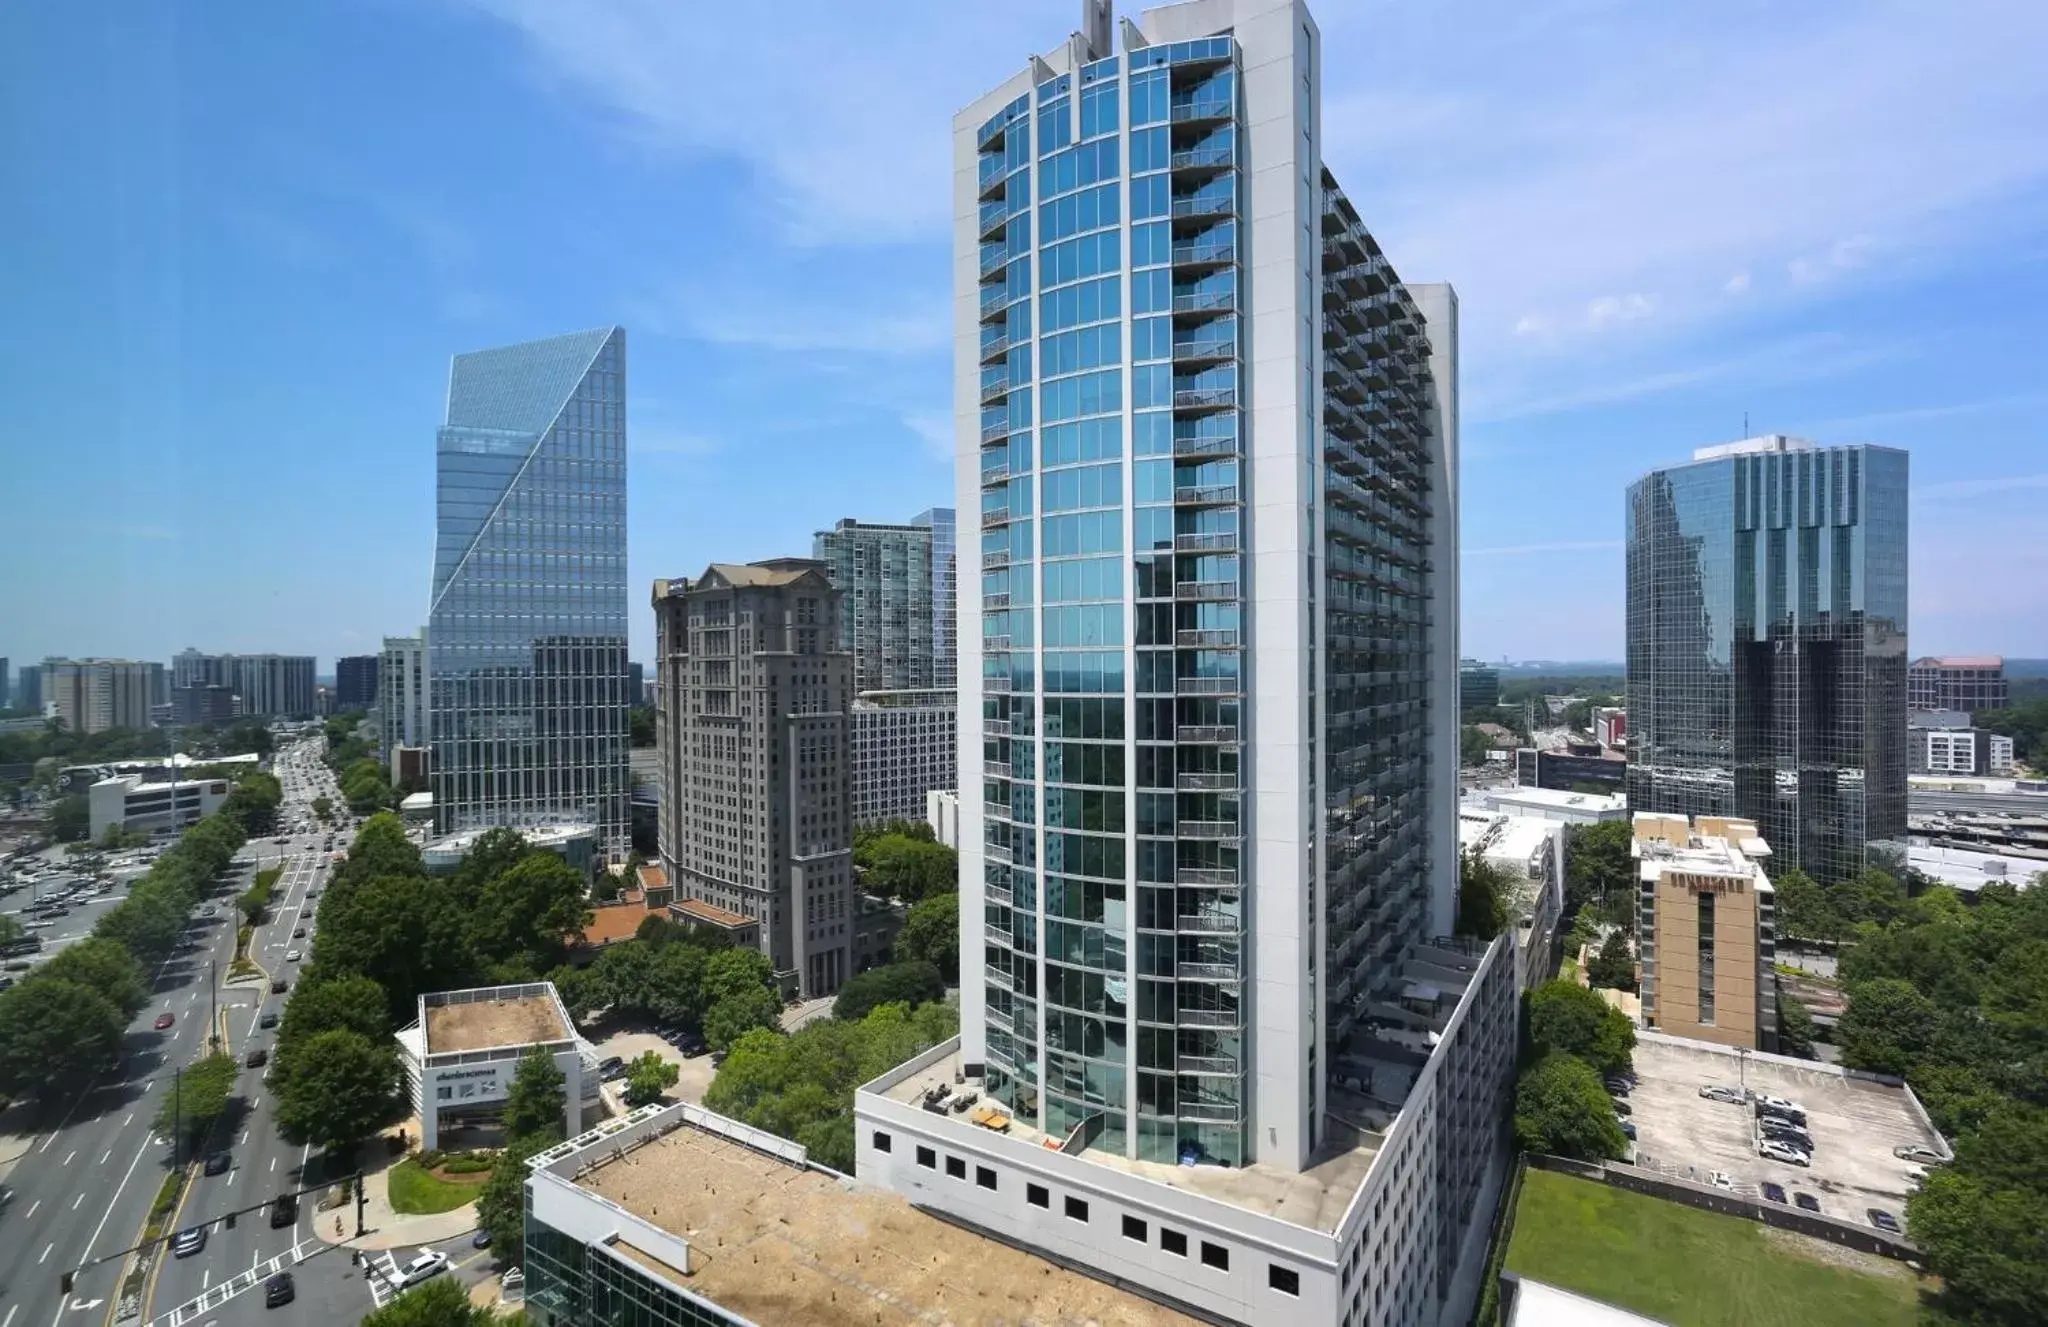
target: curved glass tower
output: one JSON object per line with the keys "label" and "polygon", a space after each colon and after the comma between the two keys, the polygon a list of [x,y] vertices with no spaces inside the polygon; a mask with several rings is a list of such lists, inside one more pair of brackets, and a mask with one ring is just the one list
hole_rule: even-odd
{"label": "curved glass tower", "polygon": [[430,728],[437,832],[496,826],[584,823],[596,826],[606,854],[622,858],[628,847],[625,333],[613,327],[456,356],[452,362],[445,424],[437,436],[437,545],[428,636]]}

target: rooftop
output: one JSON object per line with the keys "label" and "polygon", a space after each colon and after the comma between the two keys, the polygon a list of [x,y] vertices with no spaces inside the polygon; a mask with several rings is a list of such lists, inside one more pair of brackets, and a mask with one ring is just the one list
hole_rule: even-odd
{"label": "rooftop", "polygon": [[1919,668],[1927,667],[1982,669],[2003,669],[2003,657],[1998,655],[1976,655],[1972,656],[1935,656],[1925,657],[1912,661],[1911,667]]}
{"label": "rooftop", "polygon": [[730,929],[752,925],[754,920],[701,900],[685,899],[673,902],[668,906],[671,912],[679,915],[679,920],[717,926]]}
{"label": "rooftop", "polygon": [[1085,1323],[1113,1327],[1193,1327],[1195,1319],[919,1212],[902,1198],[783,1161],[686,1123],[579,1176],[577,1185],[688,1241],[692,1270],[688,1275],[657,1257],[615,1242],[612,1248],[650,1272],[758,1322],[928,1321],[954,1324]]}
{"label": "rooftop", "polygon": [[668,887],[669,882],[664,869],[661,865],[649,863],[639,866],[637,871],[638,883],[642,890],[662,889]]}
{"label": "rooftop", "polygon": [[1653,882],[1668,872],[1750,879],[1759,892],[1770,892],[1771,886],[1756,860],[1770,855],[1768,844],[1759,836],[1754,822],[1726,817],[1699,816],[1689,824],[1684,816],[1639,811],[1633,818],[1632,856],[1638,861],[1639,879]]}
{"label": "rooftop", "polygon": [[491,988],[435,993],[421,996],[426,1053],[435,1055],[476,1051],[568,1040],[573,1036],[552,986],[544,983],[528,986]]}
{"label": "rooftop", "polygon": [[1959,890],[1973,892],[1988,884],[2009,883],[2019,886],[2031,885],[2038,874],[2048,873],[2048,861],[2034,858],[1973,851],[1951,847],[1908,843],[1908,864],[1910,868]]}
{"label": "rooftop", "polygon": [[1621,794],[1584,793],[1522,785],[1503,788],[1485,789],[1476,794],[1478,799],[1584,812],[1588,814],[1611,813],[1627,810],[1626,797]]}

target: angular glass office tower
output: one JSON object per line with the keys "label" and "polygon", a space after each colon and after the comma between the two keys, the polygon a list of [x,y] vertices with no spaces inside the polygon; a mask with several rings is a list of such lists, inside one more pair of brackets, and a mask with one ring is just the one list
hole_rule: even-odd
{"label": "angular glass office tower", "polygon": [[437,547],[427,644],[436,828],[442,833],[475,827],[576,823],[596,825],[607,853],[622,858],[628,847],[625,333],[613,327],[454,357],[445,424],[438,433]]}
{"label": "angular glass office tower", "polygon": [[962,796],[963,915],[980,912],[979,943],[964,958],[964,1057],[984,1064],[988,1092],[1044,1133],[1144,1161],[1304,1166],[1319,1144],[1330,1065],[1369,1002],[1396,998],[1404,958],[1451,927],[1456,874],[1456,299],[1448,287],[1405,287],[1320,161],[1314,25],[1300,4],[1196,0],[1125,23],[1125,54],[1077,34],[1064,68],[1036,60],[975,123],[956,131],[961,509],[979,511],[978,597],[963,596],[962,712],[963,770],[982,770],[981,796]]}
{"label": "angular glass office tower", "polygon": [[1627,793],[1633,811],[1751,818],[1772,850],[1775,873],[1794,866],[1823,881],[1851,878],[1868,864],[1898,870],[1906,827],[1907,743],[1907,454],[1876,445],[1818,448],[1801,440],[1773,435],[1699,450],[1691,463],[1653,471],[1629,486],[1626,511],[1628,748]]}

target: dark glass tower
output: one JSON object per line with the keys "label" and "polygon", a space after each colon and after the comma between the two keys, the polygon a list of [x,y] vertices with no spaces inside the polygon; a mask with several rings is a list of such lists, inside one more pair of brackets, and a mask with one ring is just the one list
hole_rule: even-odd
{"label": "dark glass tower", "polygon": [[1653,471],[1629,487],[1626,514],[1629,801],[1633,811],[1742,816],[1756,820],[1780,870],[1795,866],[1824,881],[1853,876],[1868,864],[1895,868],[1906,820],[1907,455],[1901,450],[1869,446],[1826,448],[1775,435],[1699,451],[1692,463]]}

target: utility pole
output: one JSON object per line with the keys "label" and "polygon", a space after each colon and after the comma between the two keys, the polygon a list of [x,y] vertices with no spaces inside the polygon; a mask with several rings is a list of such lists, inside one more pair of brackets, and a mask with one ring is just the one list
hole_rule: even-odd
{"label": "utility pole", "polygon": [[172,1129],[173,1161],[172,1171],[176,1171],[180,1164],[180,1147],[182,1128],[181,1086],[182,1066],[174,1070],[174,1105]]}
{"label": "utility pole", "polygon": [[363,1175],[360,1171],[354,1176],[354,1191],[356,1224],[355,1237],[361,1239],[366,1233],[364,1214],[366,1203]]}
{"label": "utility pole", "polygon": [[219,1038],[217,999],[218,988],[217,967],[217,957],[209,958],[209,997],[210,1007],[209,1042],[217,1052],[222,1049]]}

